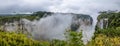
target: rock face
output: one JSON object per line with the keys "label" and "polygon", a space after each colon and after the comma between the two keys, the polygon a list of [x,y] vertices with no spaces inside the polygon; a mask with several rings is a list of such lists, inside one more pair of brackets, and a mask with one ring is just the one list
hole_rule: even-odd
{"label": "rock face", "polygon": [[102,18],[104,19],[100,19],[97,23],[97,27],[101,29],[104,29],[108,27],[108,18]]}
{"label": "rock face", "polygon": [[104,11],[106,12],[101,12],[101,13],[97,18],[98,20],[96,28],[97,27],[96,29],[101,29],[112,28],[119,27],[120,25],[120,12],[114,11]]}
{"label": "rock face", "polygon": [[79,27],[79,26],[84,25],[91,26],[93,21],[92,17],[88,16],[90,15],[85,15],[79,14],[78,15],[74,15],[73,18],[71,28],[72,31],[76,31]]}
{"label": "rock face", "polygon": [[19,30],[24,31],[22,32],[26,31],[31,34],[32,34],[33,38],[37,40],[42,40],[40,39],[45,40],[50,40],[54,39],[65,40],[65,35],[63,34],[67,31],[65,30],[70,30],[74,31],[79,32],[82,30],[83,30],[83,37],[82,39],[85,44],[90,40],[93,35],[93,32],[90,30],[94,30],[92,27],[93,20],[91,16],[87,15],[79,14],[65,13],[51,13],[53,14],[48,15],[50,14],[47,15],[47,14],[42,18],[38,19],[40,20],[35,20],[31,21],[27,19],[22,19],[19,21],[15,22],[14,21],[12,25],[9,23],[4,25],[4,30],[8,31],[12,31],[15,30],[13,31]]}

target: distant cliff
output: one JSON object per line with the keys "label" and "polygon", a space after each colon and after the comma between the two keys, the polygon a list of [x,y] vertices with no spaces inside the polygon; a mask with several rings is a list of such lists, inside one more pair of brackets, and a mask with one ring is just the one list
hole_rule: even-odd
{"label": "distant cliff", "polygon": [[96,28],[102,28],[100,29],[111,28],[120,27],[120,12],[111,11],[107,11],[105,12],[101,12],[97,19],[98,19],[97,25]]}
{"label": "distant cliff", "polygon": [[[6,14],[6,15],[4,14],[4,15],[0,15],[0,25],[3,30],[11,31],[10,30],[13,31],[13,30],[27,30],[24,27],[22,27],[24,25],[23,22],[21,22],[22,19],[27,19],[33,21],[33,20],[39,20],[40,18],[44,18],[44,17],[50,16],[54,14],[55,15],[56,14],[56,15],[72,15],[73,17],[72,23],[70,28],[72,31],[75,31],[78,30],[81,25],[84,25],[85,26],[85,25],[90,25],[91,26],[93,22],[93,20],[92,17],[88,15],[85,15],[85,14],[75,14],[75,13],[53,13],[53,12],[44,12],[44,11],[38,11],[38,12],[34,12],[33,14]],[[66,17],[66,18],[68,18]],[[5,16],[4,16],[5,15]]]}

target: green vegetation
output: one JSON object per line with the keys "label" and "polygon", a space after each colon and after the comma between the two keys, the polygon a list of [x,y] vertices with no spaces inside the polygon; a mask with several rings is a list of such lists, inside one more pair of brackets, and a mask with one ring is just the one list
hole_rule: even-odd
{"label": "green vegetation", "polygon": [[18,34],[13,32],[12,33],[8,32],[0,32],[0,46],[49,46],[49,43],[48,42],[44,42],[36,41],[30,38],[27,38],[26,35],[19,33]]}
{"label": "green vegetation", "polygon": [[108,27],[111,27],[109,28],[114,27],[112,28],[117,27],[119,27],[120,25],[120,12],[110,11],[104,11],[106,12],[101,12],[101,13],[98,17],[98,22],[100,19],[107,18],[108,18]]}
{"label": "green vegetation", "polygon": [[45,15],[46,14],[50,14],[48,15],[53,14],[51,12],[47,12],[37,11],[39,12],[35,12],[32,14],[18,14],[10,15],[12,14],[8,15],[4,16],[5,15],[0,15],[0,25],[2,25],[7,22],[19,21],[20,19],[25,18],[32,21],[32,20],[39,19]]}
{"label": "green vegetation", "polygon": [[105,35],[113,37],[114,36],[119,36],[120,34],[120,12],[110,11],[106,12],[102,12],[98,17],[98,22],[100,19],[107,18],[108,18],[108,27],[104,29],[99,29],[97,26],[97,29],[95,33],[96,34],[105,34]]}
{"label": "green vegetation", "polygon": [[66,35],[67,40],[66,41],[64,40],[54,40],[50,42],[46,41],[37,41],[30,38],[27,38],[26,35],[19,33],[18,33],[10,32],[12,33],[8,32],[0,32],[0,46],[84,46],[84,45],[81,39],[82,37],[81,33],[82,35],[81,31],[80,33],[74,32],[70,31],[72,32],[67,32],[70,34]]}
{"label": "green vegetation", "polygon": [[[52,41],[37,41],[30,38],[27,38],[27,36],[23,34],[19,33],[15,33],[11,32],[13,33],[7,32],[2,32],[1,30],[0,35],[0,46],[84,46],[86,45],[84,45],[82,39],[81,41],[82,35],[82,34],[83,33],[79,32],[70,31],[65,34],[67,39],[65,40],[56,40],[56,39]],[[90,41],[86,46],[120,46],[120,12],[110,11],[104,11],[106,12],[101,12],[99,16],[98,17],[98,21],[100,21],[100,19],[108,18],[108,27],[106,28],[100,29],[100,28],[96,26],[96,30],[94,34],[95,34],[91,41]],[[42,12],[38,11],[40,12],[36,12],[30,15],[26,15],[22,16],[18,14],[17,16],[0,16],[0,24],[4,24],[6,22],[10,22],[14,20],[20,20],[22,18],[26,18],[30,20],[32,20],[37,19],[43,17],[43,15],[48,14],[53,14],[50,12],[45,13],[47,12]]]}
{"label": "green vegetation", "polygon": [[117,28],[110,28],[104,29],[100,29],[95,32],[95,34],[103,34],[110,37],[115,37],[116,36],[120,37],[120,27],[115,27]]}
{"label": "green vegetation", "polygon": [[86,46],[120,46],[120,37],[116,36],[114,37],[110,37],[103,34],[97,34],[93,40],[89,42]]}
{"label": "green vegetation", "polygon": [[49,12],[41,11],[37,11],[39,12],[35,12],[31,15],[33,16],[37,16],[41,18],[42,17],[47,14],[47,15],[51,15],[52,13],[53,12]]}
{"label": "green vegetation", "polygon": [[100,21],[100,19],[108,18],[108,27],[106,28],[100,29],[100,28],[96,26],[95,36],[94,36],[92,41],[87,44],[87,46],[92,46],[90,45],[95,46],[120,46],[120,12],[110,11],[104,11],[106,12],[101,12],[101,13],[98,17],[98,21]]}

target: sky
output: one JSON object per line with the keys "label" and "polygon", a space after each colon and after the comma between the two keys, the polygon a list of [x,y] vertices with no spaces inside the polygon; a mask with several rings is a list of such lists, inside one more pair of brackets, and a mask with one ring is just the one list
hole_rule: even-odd
{"label": "sky", "polygon": [[120,11],[120,0],[0,0],[0,13],[6,13],[21,12],[25,13],[24,12],[26,13],[29,12],[44,11],[59,12],[66,12],[64,13],[68,12],[77,13],[92,14],[97,13],[100,11],[115,10],[116,10]]}

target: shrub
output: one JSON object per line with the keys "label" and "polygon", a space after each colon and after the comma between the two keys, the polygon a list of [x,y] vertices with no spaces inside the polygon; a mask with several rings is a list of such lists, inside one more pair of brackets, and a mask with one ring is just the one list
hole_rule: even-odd
{"label": "shrub", "polygon": [[98,35],[94,38],[96,39],[94,39],[90,42],[86,45],[88,46],[120,46],[120,37],[107,37],[106,35],[102,34],[96,34]]}
{"label": "shrub", "polygon": [[119,36],[120,38],[120,27],[115,27],[117,28],[110,28],[104,29],[100,29],[95,32],[95,34],[103,34],[107,36],[112,37]]}
{"label": "shrub", "polygon": [[30,38],[27,38],[26,35],[22,34],[18,33],[20,34],[13,33],[12,31],[12,33],[6,32],[0,32],[0,46],[49,46],[49,43],[47,42],[41,41],[43,42],[36,41]]}

